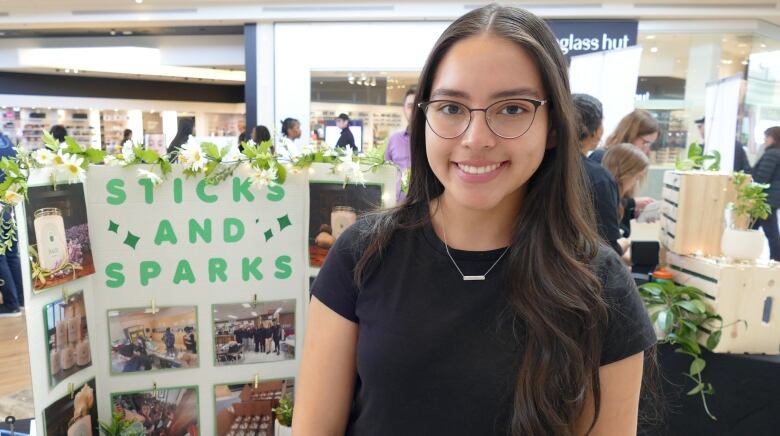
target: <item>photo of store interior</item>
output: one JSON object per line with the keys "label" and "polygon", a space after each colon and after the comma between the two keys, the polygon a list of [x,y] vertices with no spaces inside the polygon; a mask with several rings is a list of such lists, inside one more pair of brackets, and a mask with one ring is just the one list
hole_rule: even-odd
{"label": "photo of store interior", "polygon": [[295,359],[296,344],[295,339],[295,300],[265,302],[215,305],[213,309],[215,346],[217,365],[250,364]]}

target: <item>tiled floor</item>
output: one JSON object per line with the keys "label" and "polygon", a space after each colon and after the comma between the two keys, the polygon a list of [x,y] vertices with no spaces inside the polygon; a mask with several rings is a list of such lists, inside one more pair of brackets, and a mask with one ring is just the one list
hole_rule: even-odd
{"label": "tiled floor", "polygon": [[0,318],[0,421],[10,414],[19,419],[33,418],[34,414],[32,399],[32,393],[25,319],[24,316],[16,318]]}

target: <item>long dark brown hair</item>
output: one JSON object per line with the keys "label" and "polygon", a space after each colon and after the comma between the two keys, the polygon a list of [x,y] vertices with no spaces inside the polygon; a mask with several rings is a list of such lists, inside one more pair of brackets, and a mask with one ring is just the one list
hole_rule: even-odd
{"label": "long dark brown hair", "polygon": [[[472,11],[457,20],[447,28],[436,43],[421,73],[415,104],[429,98],[434,76],[441,60],[452,46],[465,38],[486,33],[511,40],[531,56],[540,72],[546,97],[549,101],[550,127],[543,162],[527,183],[527,192],[520,212],[515,221],[506,271],[508,304],[518,322],[517,334],[523,345],[515,390],[511,429],[513,435],[573,435],[576,421],[583,414],[588,394],[594,395],[596,417],[600,404],[599,365],[607,314],[600,283],[589,266],[598,249],[598,236],[591,227],[594,219],[585,184],[574,117],[575,111],[569,89],[567,65],[554,36],[543,20],[524,10],[492,4]],[[406,200],[397,208],[380,213],[370,219],[364,235],[366,248],[356,267],[355,280],[360,286],[381,262],[381,256],[396,231],[417,227],[431,221],[428,205],[443,192],[444,188],[433,172],[426,157],[425,118],[418,110],[412,119],[410,136],[412,165],[410,187]]]}

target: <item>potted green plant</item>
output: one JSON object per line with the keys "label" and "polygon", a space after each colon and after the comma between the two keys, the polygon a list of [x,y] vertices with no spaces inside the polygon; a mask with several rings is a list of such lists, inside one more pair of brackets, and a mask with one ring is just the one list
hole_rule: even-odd
{"label": "potted green plant", "polygon": [[768,185],[753,182],[750,177],[742,172],[735,172],[732,177],[737,193],[736,201],[728,206],[731,213],[731,222],[724,231],[721,243],[721,250],[724,256],[737,260],[755,260],[762,254],[764,243],[764,231],[752,229],[757,219],[766,219],[771,211],[770,206],[767,202],[767,195],[765,191]]}
{"label": "potted green plant", "polygon": [[273,409],[278,424],[275,427],[275,436],[292,436],[293,403],[288,394],[280,399],[278,406]]}
{"label": "potted green plant", "polygon": [[707,364],[702,355],[703,349],[714,350],[719,343],[724,326],[721,316],[709,310],[705,302],[706,294],[699,289],[691,286],[679,286],[670,280],[660,280],[639,285],[640,294],[655,326],[659,337],[659,344],[668,344],[676,347],[674,351],[690,356],[692,360],[688,372],[684,374],[693,382],[693,386],[686,395],[700,395],[707,416],[716,419],[708,409],[706,397],[715,393],[713,385],[704,381],[702,374]]}
{"label": "potted green plant", "polygon": [[100,422],[100,429],[102,434],[106,436],[142,436],[146,434],[143,426],[139,421],[126,420],[120,412],[112,412],[112,421],[108,423],[104,422]]}
{"label": "potted green plant", "polygon": [[[705,154],[701,145],[694,142],[689,145],[688,151],[686,159],[681,159],[678,157],[674,168],[679,171],[703,170],[710,171],[719,171],[720,167],[721,155],[717,150],[713,150],[711,154]],[[707,161],[714,161],[705,168],[704,164]]]}

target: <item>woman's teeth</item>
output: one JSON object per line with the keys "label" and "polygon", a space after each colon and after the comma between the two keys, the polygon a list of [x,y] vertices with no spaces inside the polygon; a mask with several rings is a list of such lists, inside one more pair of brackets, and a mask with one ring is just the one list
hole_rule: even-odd
{"label": "woman's teeth", "polygon": [[501,164],[499,163],[491,165],[485,166],[481,166],[479,167],[466,165],[458,163],[459,168],[466,173],[471,174],[475,174],[475,175],[488,173],[493,171],[499,168]]}

